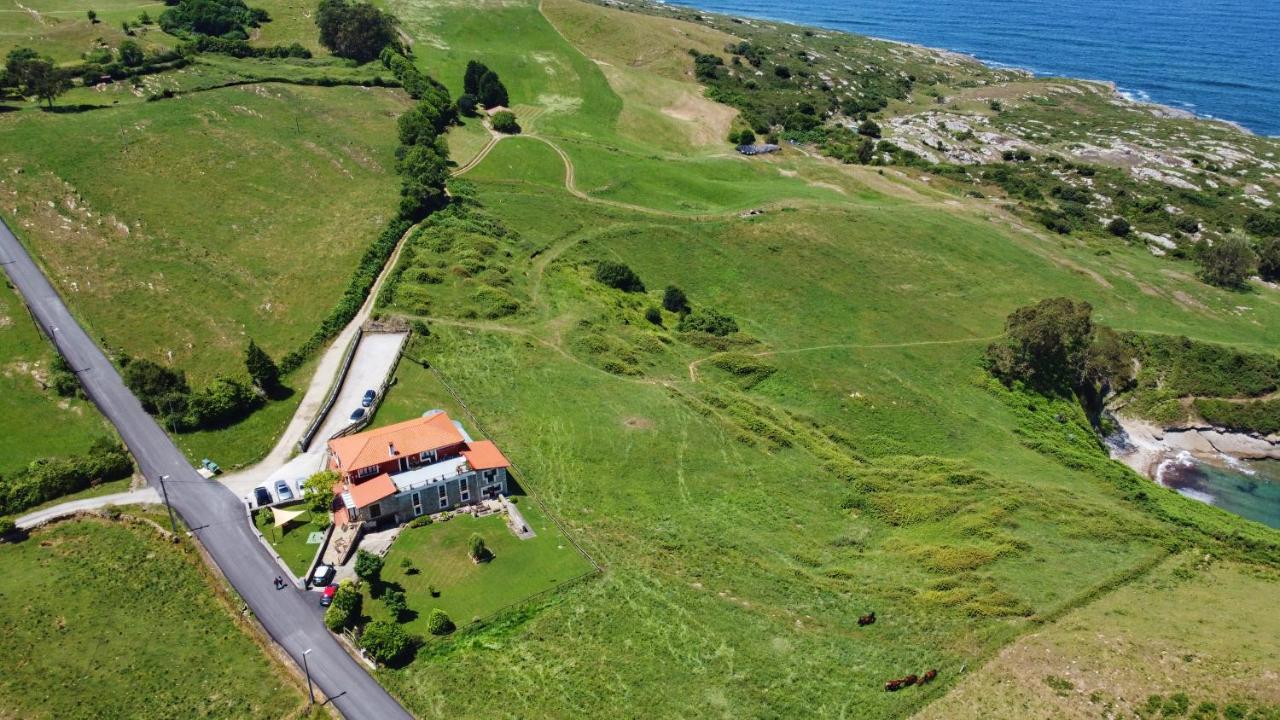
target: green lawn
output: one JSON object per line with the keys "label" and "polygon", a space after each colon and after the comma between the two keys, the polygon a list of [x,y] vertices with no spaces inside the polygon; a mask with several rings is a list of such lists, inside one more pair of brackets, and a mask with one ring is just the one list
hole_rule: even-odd
{"label": "green lawn", "polygon": [[7,659],[0,680],[0,715],[34,720],[119,717],[281,718],[303,710],[306,694],[261,649],[238,624],[225,602],[215,597],[199,558],[188,542],[176,546],[161,542],[151,529],[91,520],[58,525],[16,545],[0,544],[0,651]]}
{"label": "green lawn", "polygon": [[91,403],[73,398],[61,398],[40,384],[47,379],[54,352],[46,339],[35,327],[25,306],[5,279],[0,284],[0,477],[18,471],[37,458],[56,455],[71,455],[84,452],[95,437],[113,434],[110,428]]}
{"label": "green lawn", "polygon": [[421,345],[415,338],[396,368],[393,383],[379,405],[370,427],[380,427],[419,417],[431,409],[443,409],[454,419],[464,423],[474,438],[482,437],[476,428],[470,427],[469,418],[434,373],[413,361],[421,352]]}
{"label": "green lawn", "polygon": [[[382,578],[385,584],[403,587],[410,608],[417,615],[405,625],[411,633],[426,634],[426,618],[433,608],[443,609],[459,627],[590,572],[593,567],[566,539],[531,500],[521,496],[518,508],[537,536],[528,540],[520,540],[507,529],[505,518],[499,515],[476,518],[466,514],[419,528],[407,527],[400,533],[386,557]],[[468,556],[469,538],[478,532],[494,556],[487,562],[475,563]],[[387,614],[381,603],[374,601],[373,617],[383,617]],[[401,564],[407,559],[418,572],[410,575]],[[431,586],[439,592],[439,597],[431,597]]]}
{"label": "green lawn", "polygon": [[[295,576],[300,578],[305,575],[319,548],[319,544],[311,544],[307,542],[312,533],[326,531],[313,518],[311,511],[305,510],[303,515],[280,528],[274,526],[273,514],[268,510],[257,510],[254,514],[254,524],[274,550],[278,553]],[[282,506],[281,509],[291,511],[303,509],[301,505]]]}

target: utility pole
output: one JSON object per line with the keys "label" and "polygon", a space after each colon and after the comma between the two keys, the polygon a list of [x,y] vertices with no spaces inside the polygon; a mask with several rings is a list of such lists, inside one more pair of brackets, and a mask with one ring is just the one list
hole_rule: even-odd
{"label": "utility pole", "polygon": [[161,474],[159,478],[162,494],[168,513],[173,533],[176,539],[178,532],[176,528],[176,522],[174,518],[172,506],[169,501],[164,481],[170,476]]}
{"label": "utility pole", "polygon": [[312,649],[307,649],[302,653],[302,657],[304,666],[304,671],[307,679],[310,704],[315,704],[315,699],[314,692],[307,659],[308,654],[312,652]]}

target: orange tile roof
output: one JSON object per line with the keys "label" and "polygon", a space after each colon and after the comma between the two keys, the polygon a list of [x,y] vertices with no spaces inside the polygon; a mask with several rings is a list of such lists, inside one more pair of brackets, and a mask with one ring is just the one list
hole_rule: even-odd
{"label": "orange tile roof", "polygon": [[362,508],[377,502],[397,492],[397,488],[389,475],[383,474],[372,479],[351,487],[350,491],[352,499],[357,508]]}
{"label": "orange tile roof", "polygon": [[468,448],[461,452],[473,469],[480,470],[510,467],[511,464],[492,441],[483,440],[470,443]]}
{"label": "orange tile roof", "polygon": [[[331,452],[338,460],[340,469],[345,472],[353,472],[365,467],[385,462],[393,458],[412,455],[464,442],[463,438],[447,414],[441,412],[430,416],[417,418],[384,427],[330,440],[328,444]],[[391,454],[391,447],[395,448],[395,455]]]}

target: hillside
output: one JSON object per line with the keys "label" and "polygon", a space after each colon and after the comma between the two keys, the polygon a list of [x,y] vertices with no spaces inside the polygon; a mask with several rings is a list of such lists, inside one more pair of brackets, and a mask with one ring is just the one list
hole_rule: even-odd
{"label": "hillside", "polygon": [[[519,482],[606,571],[599,577],[548,593],[445,638],[427,637],[413,660],[376,675],[418,717],[1099,717],[1238,717],[1275,715],[1276,646],[1263,630],[1251,636],[1226,607],[1258,614],[1280,566],[1280,533],[1158,486],[1109,458],[1087,400],[996,381],[983,361],[1013,310],[1059,295],[1089,302],[1095,322],[1134,338],[1181,335],[1217,350],[1178,358],[1212,376],[1203,359],[1248,350],[1266,364],[1280,342],[1280,295],[1257,261],[1239,283],[1208,282],[1206,257],[1237,240],[1263,254],[1273,238],[1276,141],[1124,101],[1102,85],[994,69],[947,52],[646,3],[567,0],[385,0],[416,65],[462,97],[468,61],[479,60],[501,77],[521,132],[498,135],[466,112],[443,136],[453,164],[448,199],[409,232],[375,309],[416,329],[379,423],[445,406],[502,449],[520,471]],[[241,346],[251,335],[276,357],[301,345],[337,300],[358,260],[396,208],[397,120],[412,102],[381,63],[344,62],[318,51],[315,59],[232,59],[200,53],[189,66],[146,76],[150,93],[176,88],[178,96],[61,114],[25,106],[0,116],[0,155],[23,169],[0,180],[4,207],[77,312],[108,345],[207,377],[239,370]],[[245,460],[270,443],[292,407],[287,398],[204,440]],[[305,5],[276,4],[252,43],[313,43]],[[1169,401],[1151,361],[1133,393]],[[733,149],[743,131],[781,151],[748,158]],[[932,670],[932,682],[886,693],[885,681]],[[371,86],[297,84],[311,72]],[[306,364],[286,380],[305,385]]]}

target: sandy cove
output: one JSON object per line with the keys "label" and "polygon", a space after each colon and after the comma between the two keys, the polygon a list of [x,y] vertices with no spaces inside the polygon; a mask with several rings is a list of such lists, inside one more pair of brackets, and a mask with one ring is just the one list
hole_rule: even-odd
{"label": "sandy cove", "polygon": [[1115,419],[1124,431],[1125,441],[1120,447],[1112,446],[1112,456],[1146,477],[1155,479],[1160,462],[1186,452],[1200,459],[1221,462],[1226,458],[1240,459],[1280,459],[1280,436],[1263,436],[1231,432],[1215,427],[1175,427],[1167,428],[1136,418],[1114,415]]}

